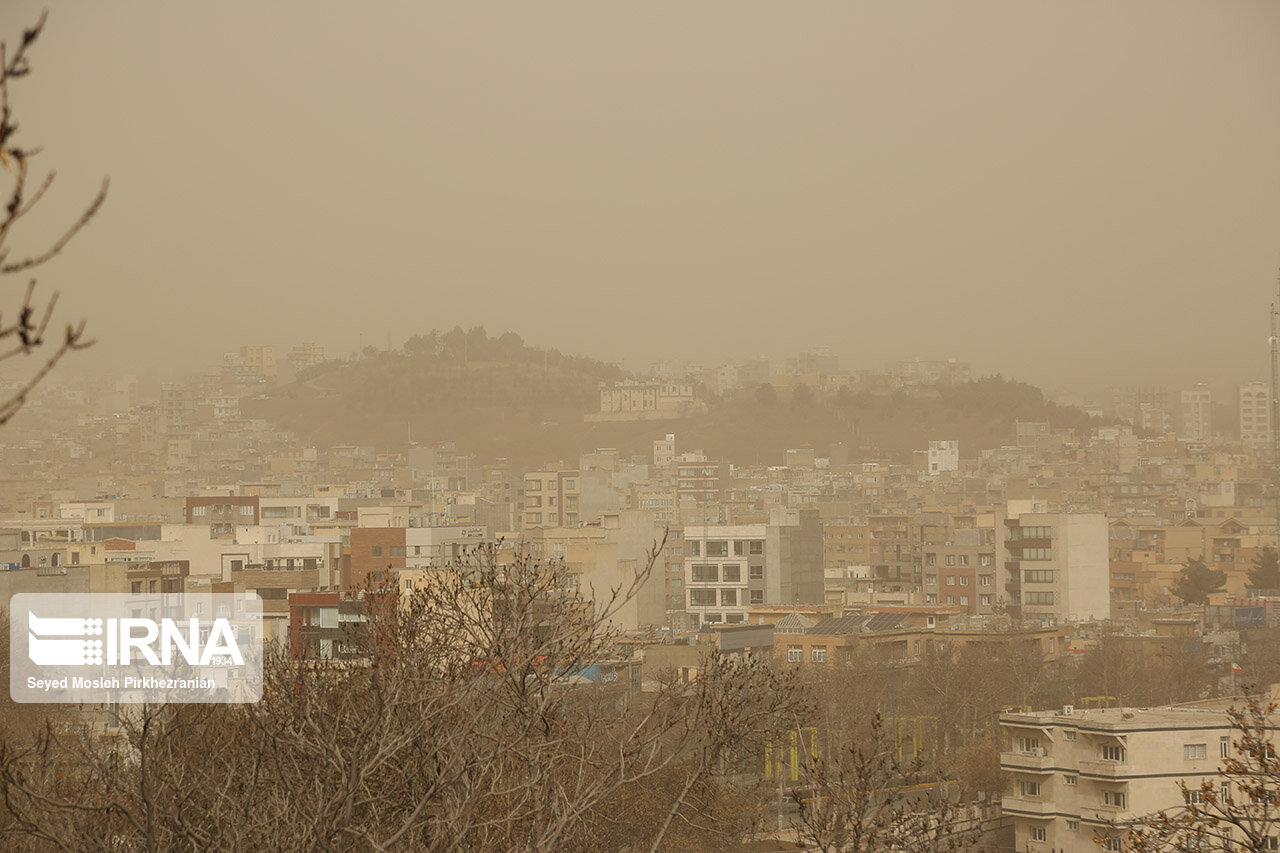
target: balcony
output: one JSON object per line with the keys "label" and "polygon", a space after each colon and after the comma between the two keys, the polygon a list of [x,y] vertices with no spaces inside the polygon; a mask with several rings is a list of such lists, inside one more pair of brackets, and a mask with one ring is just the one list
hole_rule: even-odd
{"label": "balcony", "polygon": [[1077,762],[1080,775],[1109,778],[1122,778],[1128,776],[1132,771],[1131,766],[1126,763],[1106,760],[1084,760]]}
{"label": "balcony", "polygon": [[1005,812],[1015,812],[1035,815],[1054,816],[1057,811],[1057,803],[1051,799],[1047,800],[1038,798],[1027,798],[1016,795],[1005,795],[1002,800],[1002,807]]}
{"label": "balcony", "polygon": [[1001,752],[1000,757],[1001,768],[1006,770],[1040,772],[1050,772],[1053,768],[1053,756],[1041,752]]}

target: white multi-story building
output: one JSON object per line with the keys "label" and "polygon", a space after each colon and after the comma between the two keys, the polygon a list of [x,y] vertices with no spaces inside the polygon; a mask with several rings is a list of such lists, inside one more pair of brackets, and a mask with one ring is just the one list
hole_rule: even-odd
{"label": "white multi-story building", "polygon": [[772,511],[769,524],[735,525],[687,525],[684,530],[684,584],[686,610],[695,616],[699,625],[719,623],[744,623],[749,606],[769,604],[821,604],[824,598],[823,547],[822,527],[816,510],[781,509]]}
{"label": "white multi-story building", "polygon": [[1219,766],[1232,750],[1233,731],[1225,707],[1080,710],[1068,706],[1058,711],[1002,714],[999,721],[1009,749],[1001,754],[1001,767],[1010,784],[1002,801],[1002,814],[1013,819],[1016,850],[1031,853],[1091,853],[1100,849],[1094,838],[1103,839],[1102,849],[1123,849],[1123,833],[1111,827],[1185,803],[1179,781],[1193,790],[1216,777]]}
{"label": "white multi-story building", "polygon": [[928,465],[928,474],[935,475],[944,472],[953,472],[958,470],[959,464],[959,442],[955,440],[929,441],[927,461]]}
{"label": "white multi-story building", "polygon": [[1005,522],[1006,582],[1010,603],[1026,619],[1040,618],[1057,622],[1110,619],[1110,592],[1108,522],[1104,513],[1080,513],[1014,512],[1012,507]]}

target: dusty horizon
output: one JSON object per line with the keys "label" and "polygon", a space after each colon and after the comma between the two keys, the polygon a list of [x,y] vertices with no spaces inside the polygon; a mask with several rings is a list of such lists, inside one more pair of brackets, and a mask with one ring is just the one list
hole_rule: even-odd
{"label": "dusty horizon", "polygon": [[[455,325],[516,332],[532,343],[640,368],[665,357],[710,364],[828,344],[850,368],[897,360],[957,357],[975,368],[1062,390],[1117,384],[1229,384],[1268,376],[1268,305],[1275,299],[1280,242],[1280,5],[1082,2],[1044,7],[992,0],[955,7],[932,2],[910,7],[818,3],[801,10],[760,3],[606,9],[580,2],[496,10],[398,2],[370,12],[336,4],[54,7],[26,78],[13,88],[22,144],[44,148],[36,166],[59,171],[59,181],[26,240],[56,231],[109,174],[113,189],[100,218],[41,277],[41,287],[61,289],[63,317],[86,316],[100,344],[66,370],[171,375],[197,370],[242,344],[320,341],[335,356]],[[0,12],[0,36],[13,42],[42,6],[18,0]]]}

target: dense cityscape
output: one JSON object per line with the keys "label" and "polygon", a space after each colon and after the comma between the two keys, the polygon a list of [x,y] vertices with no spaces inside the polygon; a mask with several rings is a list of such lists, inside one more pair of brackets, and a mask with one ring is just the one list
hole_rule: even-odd
{"label": "dense cityscape", "polygon": [[925,4],[706,2],[617,6],[561,0],[521,5],[382,3],[89,4],[45,10],[31,0],[0,3],[0,635],[9,694],[0,704],[0,851],[586,853],[1190,853],[1280,850],[1280,205],[1280,6],[1271,0]]}

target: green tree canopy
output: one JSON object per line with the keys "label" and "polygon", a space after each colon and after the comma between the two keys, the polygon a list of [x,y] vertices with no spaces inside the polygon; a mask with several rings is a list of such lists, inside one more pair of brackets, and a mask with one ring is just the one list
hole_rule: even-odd
{"label": "green tree canopy", "polygon": [[1186,563],[1181,574],[1172,589],[1173,594],[1188,604],[1207,604],[1209,594],[1219,591],[1225,586],[1226,574],[1221,571],[1209,568],[1202,560],[1193,558]]}
{"label": "green tree canopy", "polygon": [[1266,545],[1260,553],[1254,556],[1250,570],[1247,586],[1250,589],[1280,589],[1280,556],[1275,548]]}

